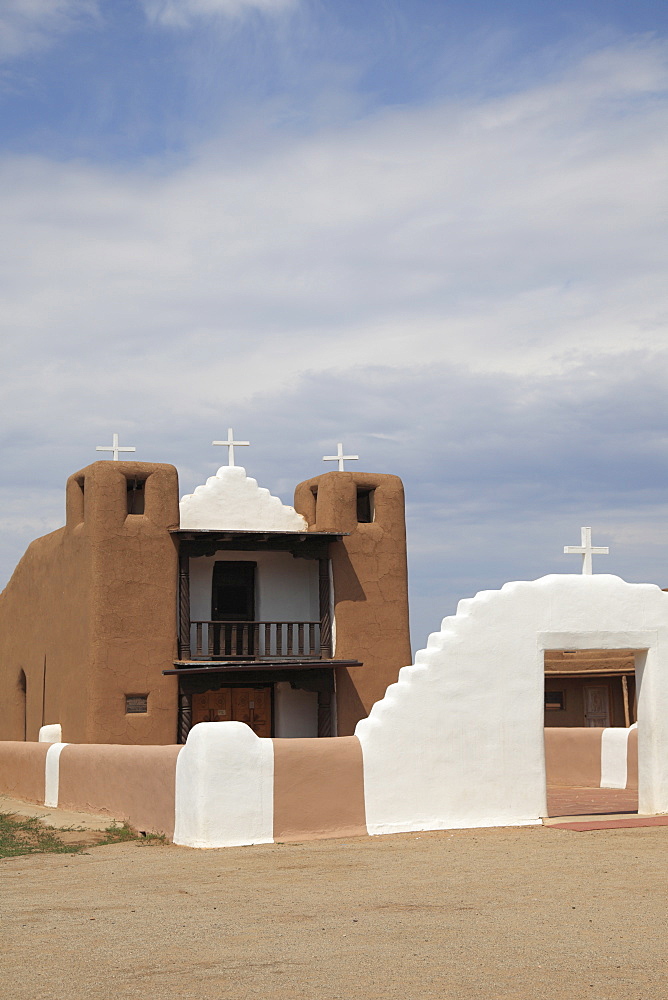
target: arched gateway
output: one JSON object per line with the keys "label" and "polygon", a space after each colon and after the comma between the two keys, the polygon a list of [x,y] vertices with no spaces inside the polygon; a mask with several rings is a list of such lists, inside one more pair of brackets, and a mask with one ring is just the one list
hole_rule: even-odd
{"label": "arched gateway", "polygon": [[459,603],[457,614],[444,620],[440,632],[431,635],[426,649],[419,652],[414,665],[402,669],[398,679],[355,730],[363,749],[366,822],[369,833],[535,823],[546,814],[544,731],[544,654],[545,650],[628,649],[635,651],[638,694],[639,772],[639,812],[668,813],[668,595],[652,584],[630,584],[612,575],[551,575],[533,582],[514,582]]}

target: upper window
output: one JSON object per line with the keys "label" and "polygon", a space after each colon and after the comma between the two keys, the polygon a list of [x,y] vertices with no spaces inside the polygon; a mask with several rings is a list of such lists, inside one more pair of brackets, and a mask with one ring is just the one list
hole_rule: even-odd
{"label": "upper window", "polygon": [[373,501],[374,489],[357,488],[357,519],[358,523],[371,523],[374,519],[374,503]]}
{"label": "upper window", "polygon": [[145,510],[145,480],[141,480],[136,478],[127,478],[127,514],[144,514]]}

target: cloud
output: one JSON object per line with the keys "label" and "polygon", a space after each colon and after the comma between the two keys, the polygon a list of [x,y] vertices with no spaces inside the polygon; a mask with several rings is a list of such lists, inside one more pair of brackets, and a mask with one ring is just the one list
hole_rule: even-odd
{"label": "cloud", "polygon": [[207,397],[223,382],[231,405],[245,398],[249,385],[240,375],[252,368],[254,392],[291,379],[293,371],[384,364],[400,368],[413,361],[454,362],[478,371],[559,371],[585,355],[663,348],[668,303],[663,222],[668,205],[665,177],[667,153],[666,47],[648,44],[590,59],[564,77],[529,91],[475,105],[446,102],[425,109],[389,111],[364,121],[279,143],[246,157],[227,144],[213,144],[168,173],[155,164],[124,170],[12,156],[0,161],[0,208],[6,221],[1,257],[6,319],[15,336],[9,339],[6,356],[30,379],[55,371],[76,392],[94,375],[111,393],[143,384],[146,358],[156,373],[159,397],[185,376],[199,384]]}
{"label": "cloud", "polygon": [[78,28],[96,18],[98,14],[98,0],[3,0],[0,16],[0,59],[9,59],[46,48],[61,36]]}
{"label": "cloud", "polygon": [[[214,139],[186,162],[118,167],[18,156],[0,160],[0,211],[5,219],[0,272],[7,335],[2,346],[4,469],[12,491],[50,497],[70,472],[99,457],[93,449],[117,430],[141,459],[177,463],[184,493],[190,491],[222,461],[208,443],[230,427],[254,444],[246,460],[252,475],[290,503],[293,484],[324,469],[319,459],[341,440],[367,469],[399,473],[406,481],[417,638],[473,590],[569,568],[562,546],[578,540],[580,525],[591,523],[601,544],[611,544],[610,571],[662,582],[666,540],[660,530],[666,484],[666,271],[667,47],[649,39],[592,56],[552,78],[502,97],[390,109],[343,125],[273,139],[266,120],[258,122],[258,142]],[[7,576],[34,522],[15,507],[4,557]]]}
{"label": "cloud", "polygon": [[150,22],[177,28],[187,27],[197,20],[216,18],[227,18],[236,19],[250,13],[259,13],[271,16],[282,14],[294,8],[299,0],[140,0]]}

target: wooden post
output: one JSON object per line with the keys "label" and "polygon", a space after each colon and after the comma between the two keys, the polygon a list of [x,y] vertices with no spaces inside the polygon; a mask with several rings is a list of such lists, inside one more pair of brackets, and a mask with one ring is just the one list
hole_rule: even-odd
{"label": "wooden post", "polygon": [[192,695],[181,690],[179,692],[179,711],[177,741],[179,743],[185,744],[189,732],[191,727],[192,715]]}
{"label": "wooden post", "polygon": [[622,673],[622,683],[623,699],[625,723],[626,728],[629,728],[631,724],[630,719],[630,713],[629,700],[627,676]]}
{"label": "wooden post", "polygon": [[190,634],[190,596],[189,573],[189,556],[180,552],[179,557],[179,659],[186,660],[191,659]]}
{"label": "wooden post", "polygon": [[320,656],[326,658],[332,658],[332,633],[330,576],[329,571],[329,559],[322,557],[319,561],[319,602],[320,624]]}
{"label": "wooden post", "polygon": [[318,699],[318,732],[317,734],[319,738],[326,738],[332,736],[332,696],[330,692],[326,691],[318,691],[317,697]]}

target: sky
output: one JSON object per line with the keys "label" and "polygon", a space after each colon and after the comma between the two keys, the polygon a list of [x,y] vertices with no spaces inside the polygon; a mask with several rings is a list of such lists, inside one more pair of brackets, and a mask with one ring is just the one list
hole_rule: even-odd
{"label": "sky", "polygon": [[611,547],[593,569],[668,588],[668,239],[668,5],[638,0],[221,0],[4,0],[0,5],[0,417],[0,587],[6,583],[29,541],[64,523],[64,482],[117,433],[139,460],[176,464],[184,495],[223,465],[226,452],[210,444],[232,429],[252,446],[239,452],[250,475],[290,504],[295,483],[331,469],[320,460],[339,443],[361,459],[348,467],[402,476],[406,490],[412,627],[417,649],[462,599],[512,580],[579,571],[579,558],[562,553],[591,524],[594,544]]}

